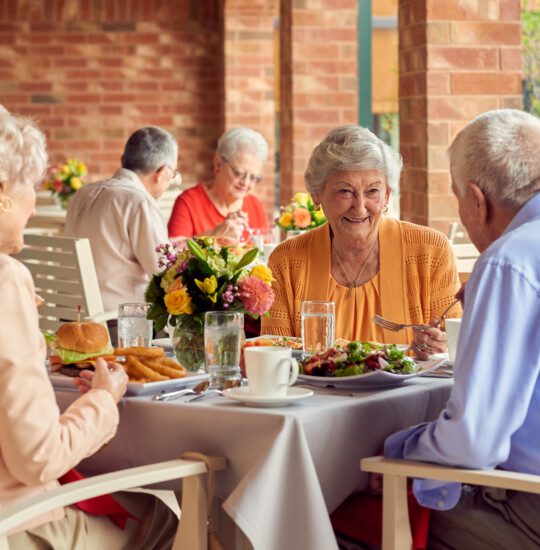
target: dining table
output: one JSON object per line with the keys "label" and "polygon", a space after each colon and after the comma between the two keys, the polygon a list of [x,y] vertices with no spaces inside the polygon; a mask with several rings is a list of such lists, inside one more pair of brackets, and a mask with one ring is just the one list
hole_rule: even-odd
{"label": "dining table", "polygon": [[[222,502],[222,508],[242,532],[255,550],[283,550],[305,548],[316,550],[334,550],[338,548],[329,515],[350,494],[367,488],[368,477],[358,467],[361,458],[380,454],[385,438],[396,431],[437,417],[444,407],[452,387],[452,379],[415,377],[394,387],[346,389],[314,388],[314,395],[291,405],[272,408],[250,407],[219,394],[191,403],[189,396],[166,402],[153,400],[151,396],[124,397],[119,404],[120,422],[116,436],[97,453],[82,462],[78,467],[88,476],[180,457],[184,451],[193,450],[228,458],[227,469],[216,474],[216,494]],[[59,409],[64,410],[78,396],[74,391],[56,390]]]}

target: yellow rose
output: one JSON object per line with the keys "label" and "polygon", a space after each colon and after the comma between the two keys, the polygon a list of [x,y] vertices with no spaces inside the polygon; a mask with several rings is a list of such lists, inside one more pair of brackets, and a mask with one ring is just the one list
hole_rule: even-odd
{"label": "yellow rose", "polygon": [[66,164],[62,166],[60,172],[61,170],[61,174],[68,175],[70,172],[70,166],[67,164]]}
{"label": "yellow rose", "polygon": [[293,221],[293,217],[291,213],[290,212],[286,212],[281,215],[281,216],[278,221],[279,225],[283,227],[287,227],[291,226]]}
{"label": "yellow rose", "polygon": [[83,184],[81,179],[77,177],[73,177],[72,179],[71,177],[70,185],[72,189],[77,190],[81,188]]}
{"label": "yellow rose", "polygon": [[262,265],[257,265],[253,267],[249,274],[249,275],[257,278],[267,284],[271,284],[271,282],[275,280],[270,269],[266,266],[261,264]]}
{"label": "yellow rose", "polygon": [[164,300],[167,310],[171,315],[190,314],[194,313],[194,308],[191,299],[189,295],[184,289],[180,289],[172,292],[165,295]]}
{"label": "yellow rose", "polygon": [[292,200],[294,202],[301,206],[307,206],[310,198],[309,194],[305,192],[299,192],[294,195],[294,196]]}
{"label": "yellow rose", "polygon": [[77,168],[78,172],[82,175],[86,175],[87,173],[87,167],[85,163],[81,161],[79,161],[77,165]]}

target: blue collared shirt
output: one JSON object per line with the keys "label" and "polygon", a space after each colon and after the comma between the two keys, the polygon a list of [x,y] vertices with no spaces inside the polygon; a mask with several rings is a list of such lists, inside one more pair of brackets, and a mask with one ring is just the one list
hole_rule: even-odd
{"label": "blue collared shirt", "polygon": [[[385,442],[385,456],[423,461],[474,469],[492,469],[496,467],[540,475],[540,194],[537,194],[520,209],[505,231],[478,259],[465,289],[465,303],[454,369],[454,386],[447,404],[437,420],[392,435]],[[444,510],[454,507],[460,498],[461,486],[437,481],[415,480],[414,491],[419,503],[429,507]]]}

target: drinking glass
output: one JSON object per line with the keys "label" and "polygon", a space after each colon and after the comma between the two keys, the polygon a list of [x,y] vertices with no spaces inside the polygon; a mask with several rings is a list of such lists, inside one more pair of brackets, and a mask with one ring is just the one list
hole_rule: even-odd
{"label": "drinking glass", "polygon": [[462,320],[459,318],[446,318],[445,321],[445,329],[447,337],[447,343],[449,359],[452,363],[455,361],[456,354],[460,330]]}
{"label": "drinking glass", "polygon": [[305,301],[302,303],[301,316],[301,333],[303,345],[303,350],[305,354],[310,354],[323,352],[332,347],[334,342],[335,334],[335,302],[309,301]]}
{"label": "drinking glass", "polygon": [[119,305],[118,312],[118,343],[119,347],[149,347],[152,339],[152,331],[153,325],[152,321],[147,319],[147,314],[151,304],[147,303],[124,303]]}
{"label": "drinking glass", "polygon": [[205,313],[204,341],[207,372],[210,376],[210,387],[221,389],[241,385],[240,362],[240,356],[243,337],[244,317],[242,313],[236,312],[211,311]]}

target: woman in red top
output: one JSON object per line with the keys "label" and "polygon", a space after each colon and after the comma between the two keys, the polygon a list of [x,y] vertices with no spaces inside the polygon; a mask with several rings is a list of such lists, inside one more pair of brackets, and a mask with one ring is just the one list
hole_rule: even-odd
{"label": "woman in red top", "polygon": [[261,134],[249,128],[236,128],[226,132],[219,140],[217,150],[213,160],[214,179],[208,182],[200,183],[181,194],[176,200],[168,225],[169,238],[173,239],[204,235],[231,237],[238,240],[246,240],[250,238],[250,230],[264,233],[268,231],[268,220],[262,204],[256,197],[250,194],[256,184],[262,180],[262,169],[268,154],[268,144]]}

